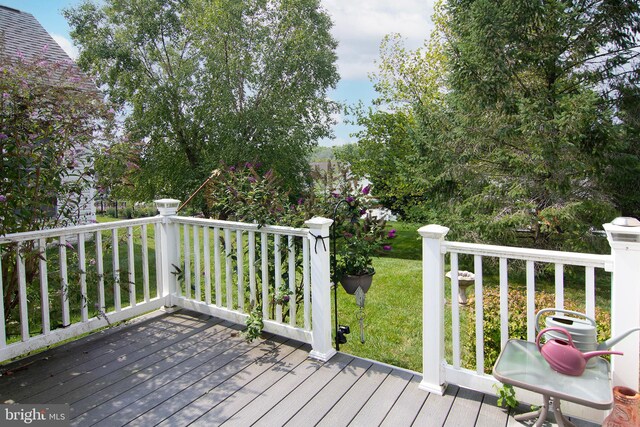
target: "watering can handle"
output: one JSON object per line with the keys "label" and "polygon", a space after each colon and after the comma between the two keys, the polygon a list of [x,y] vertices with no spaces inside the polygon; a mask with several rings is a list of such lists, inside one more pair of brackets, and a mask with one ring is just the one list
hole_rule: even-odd
{"label": "watering can handle", "polygon": [[552,331],[557,331],[562,333],[566,335],[568,339],[568,341],[571,347],[575,347],[572,338],[570,334],[566,329],[559,327],[552,327],[544,329],[538,333],[536,340],[536,345],[539,351],[541,349],[540,342],[541,337],[547,332]]}
{"label": "watering can handle", "polygon": [[588,320],[595,328],[597,325],[594,319],[590,317],[583,313],[567,310],[556,308],[546,308],[539,311],[536,315],[535,320],[535,324],[536,332],[540,332],[540,327],[539,323],[540,317],[543,313],[550,312],[555,312],[569,314],[577,316]]}

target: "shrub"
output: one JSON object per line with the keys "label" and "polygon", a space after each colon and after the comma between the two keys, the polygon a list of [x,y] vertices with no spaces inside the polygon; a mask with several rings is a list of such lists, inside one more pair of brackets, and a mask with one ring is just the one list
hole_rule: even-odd
{"label": "shrub", "polygon": [[[484,311],[483,316],[484,338],[484,352],[485,372],[490,373],[496,361],[501,350],[500,335],[500,318],[499,313],[500,297],[498,288],[485,288],[483,294]],[[527,339],[527,305],[526,290],[518,289],[509,289],[508,300],[509,319],[508,326],[510,338]],[[476,338],[475,328],[471,325],[468,332],[461,334],[461,344],[463,349],[462,360],[463,367],[475,370],[476,362],[475,346]],[[610,313],[596,308],[596,320],[598,327],[598,343],[610,337]],[[555,307],[555,295],[544,291],[537,291],[535,297],[535,306],[539,309],[550,307]],[[584,307],[572,301],[565,300],[565,309],[584,313]],[[475,319],[475,306],[470,304],[467,319]]]}

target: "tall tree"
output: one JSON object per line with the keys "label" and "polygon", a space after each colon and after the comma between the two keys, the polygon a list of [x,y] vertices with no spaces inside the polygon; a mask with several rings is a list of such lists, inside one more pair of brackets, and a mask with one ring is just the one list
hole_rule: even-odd
{"label": "tall tree", "polygon": [[[108,125],[111,116],[106,105],[101,102],[97,93],[81,86],[82,79],[76,67],[71,64],[48,60],[40,56],[26,59],[9,55],[0,42],[0,154],[0,235],[64,226],[75,222],[84,204],[94,202],[83,197],[83,192],[93,184],[93,167],[91,159],[95,138],[108,136]],[[28,285],[37,274],[41,255],[33,240],[19,244],[7,243],[0,248],[2,295],[7,318],[18,303],[20,276],[17,259],[18,251],[23,257],[23,279]]]}
{"label": "tall tree", "polygon": [[64,12],[72,28],[72,37],[80,46],[79,65],[95,76],[126,115],[125,126],[129,140],[140,141],[133,179],[138,198],[166,195],[183,198],[196,188],[221,163],[258,162],[277,171],[289,187],[299,186],[301,175],[308,170],[307,156],[320,138],[330,135],[331,115],[336,106],[327,97],[327,91],[337,83],[335,41],[330,34],[331,21],[317,0],[135,0],[107,0],[102,7],[88,2]]}
{"label": "tall tree", "polygon": [[[633,115],[640,105],[637,87],[640,80],[640,6],[636,1],[606,0],[587,2],[573,0],[530,1],[526,0],[450,0],[437,6],[434,20],[437,29],[422,50],[407,53],[402,48],[383,49],[377,86],[384,103],[414,118],[415,127],[406,134],[412,150],[395,173],[411,168],[415,173],[413,187],[427,192],[421,215],[414,219],[442,221],[468,231],[467,237],[506,243],[524,243],[516,236],[526,236],[533,246],[584,249],[588,229],[611,219],[618,209],[638,216],[639,200],[628,195],[628,188],[640,181],[640,158],[637,146],[638,124]],[[372,136],[379,144],[386,140],[378,136],[380,121],[367,121],[360,146],[368,145]]]}
{"label": "tall tree", "polygon": [[545,245],[561,234],[564,240],[574,226],[576,238],[584,233],[589,225],[597,225],[611,215],[616,201],[607,190],[607,167],[612,167],[610,153],[618,150],[621,136],[616,117],[616,102],[622,88],[633,85],[639,75],[639,57],[640,5],[635,1],[598,1],[558,0],[539,2],[519,0],[460,0],[447,2],[447,43],[450,60],[450,95],[448,101],[457,131],[449,141],[452,147],[464,153],[465,167],[475,195],[469,199],[485,213],[484,222],[507,225],[513,229],[529,227],[536,244]]}

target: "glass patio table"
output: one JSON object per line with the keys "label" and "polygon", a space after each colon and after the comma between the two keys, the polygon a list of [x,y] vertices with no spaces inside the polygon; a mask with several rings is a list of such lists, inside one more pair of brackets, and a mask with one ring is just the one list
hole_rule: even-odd
{"label": "glass patio table", "polygon": [[613,404],[613,396],[610,377],[610,366],[607,361],[599,357],[594,358],[595,362],[592,367],[588,367],[581,376],[571,376],[559,373],[553,370],[542,356],[535,343],[523,340],[511,339],[507,343],[501,353],[493,369],[493,376],[504,384],[508,384],[541,394],[543,398],[543,405],[539,410],[516,416],[515,419],[519,421],[538,417],[535,426],[542,426],[548,414],[550,402],[552,409],[556,416],[556,423],[561,427],[575,425],[563,416],[560,407],[561,400],[572,402],[597,409],[610,409]]}

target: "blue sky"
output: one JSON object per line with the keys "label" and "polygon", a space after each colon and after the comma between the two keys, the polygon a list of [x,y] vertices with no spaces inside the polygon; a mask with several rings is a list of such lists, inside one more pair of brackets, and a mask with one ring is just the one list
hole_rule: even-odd
{"label": "blue sky", "polygon": [[[383,35],[391,33],[400,33],[405,39],[407,48],[418,48],[428,36],[432,28],[430,17],[432,13],[434,0],[320,0],[323,6],[331,16],[334,23],[332,32],[339,44],[337,51],[338,57],[338,69],[342,78],[335,90],[330,93],[331,99],[349,104],[355,104],[362,100],[367,106],[376,95],[368,75],[376,70],[374,61],[378,58],[379,45]],[[68,26],[60,11],[64,8],[79,4],[83,0],[0,0],[0,4],[33,14],[43,26],[64,49],[73,56],[74,48],[70,39]],[[321,145],[340,145],[354,140],[349,136],[356,128],[345,123],[342,115],[335,117],[338,123],[334,128],[335,139],[321,142]]]}

